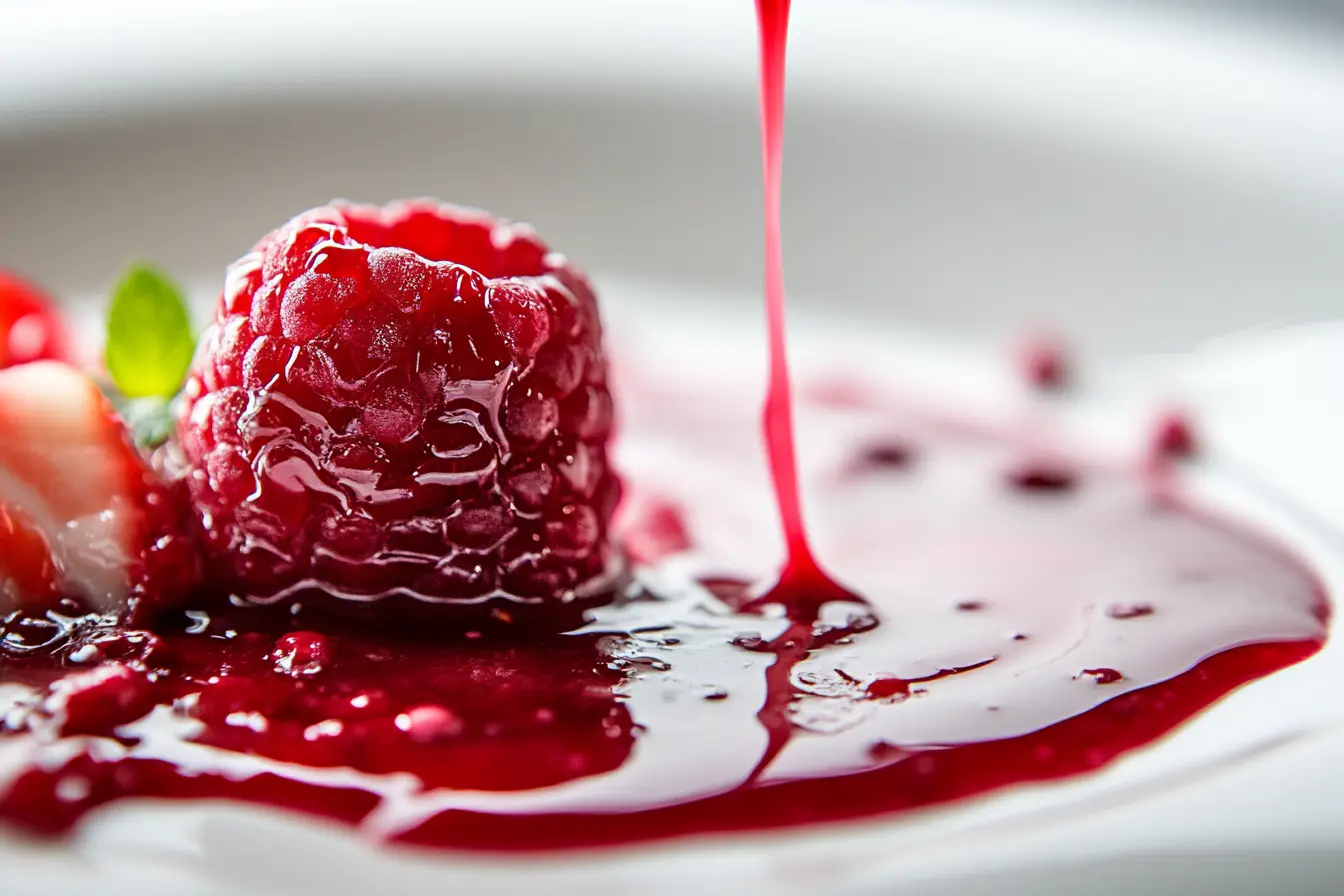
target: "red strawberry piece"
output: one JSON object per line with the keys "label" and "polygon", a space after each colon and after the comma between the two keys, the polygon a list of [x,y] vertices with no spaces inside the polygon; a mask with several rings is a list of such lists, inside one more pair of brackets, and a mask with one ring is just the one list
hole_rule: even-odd
{"label": "red strawberry piece", "polygon": [[[0,628],[22,625],[22,619],[39,617],[61,600],[72,600],[89,612],[130,618],[135,610],[176,600],[195,583],[195,553],[178,527],[180,502],[161,484],[129,441],[125,428],[92,380],[65,364],[48,361],[28,364],[0,372],[0,621]],[[22,648],[21,639],[10,638],[5,645]]]}
{"label": "red strawberry piece", "polygon": [[54,310],[52,300],[33,285],[6,271],[0,269],[0,369],[40,360],[65,360],[69,358],[69,344],[64,325]]}
{"label": "red strawberry piece", "polygon": [[178,441],[186,459],[188,484],[203,525],[210,576],[237,603],[298,605],[306,611],[387,620],[431,618],[450,627],[479,621],[547,618],[546,609],[578,607],[610,595],[617,563],[607,531],[620,488],[607,459],[613,417],[596,300],[587,279],[527,228],[454,206],[416,200],[383,208],[340,204],[303,213],[263,239],[229,270],[215,321],[189,376]]}

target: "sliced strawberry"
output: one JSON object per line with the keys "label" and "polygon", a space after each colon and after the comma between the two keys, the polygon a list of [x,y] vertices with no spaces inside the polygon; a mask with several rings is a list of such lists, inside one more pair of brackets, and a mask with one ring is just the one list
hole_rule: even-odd
{"label": "sliced strawberry", "polygon": [[44,608],[53,604],[60,598],[60,577],[46,533],[29,518],[20,508],[0,503],[0,576],[5,580],[0,598],[0,610],[14,603],[26,609]]}
{"label": "sliced strawberry", "polygon": [[144,581],[154,565],[151,555],[171,545],[177,561],[182,561],[183,539],[173,528],[174,516],[166,493],[128,439],[126,429],[92,379],[63,363],[45,361],[0,371],[0,580],[0,615],[16,609],[39,613],[61,597],[77,598],[95,613],[119,612],[144,591]]}

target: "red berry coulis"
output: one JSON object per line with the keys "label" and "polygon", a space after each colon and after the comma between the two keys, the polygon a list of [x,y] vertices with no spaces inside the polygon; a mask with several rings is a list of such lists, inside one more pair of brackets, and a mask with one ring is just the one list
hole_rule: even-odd
{"label": "red berry coulis", "polygon": [[[819,549],[867,599],[782,616],[759,604],[753,583],[770,529],[764,487],[743,497],[759,506],[738,526],[716,483],[751,479],[750,427],[732,397],[689,388],[654,407],[633,407],[625,471],[635,481],[683,480],[678,508],[652,500],[632,507],[620,530],[656,546],[636,568],[638,587],[571,633],[502,640],[498,634],[408,635],[239,607],[172,614],[144,631],[54,612],[33,645],[16,629],[0,643],[0,665],[9,698],[0,817],[26,829],[59,833],[101,803],[127,796],[239,799],[336,818],[375,838],[471,849],[543,849],[611,844],[687,834],[796,825],[911,809],[1012,785],[1084,773],[1159,738],[1234,688],[1313,654],[1325,635],[1326,604],[1320,584],[1298,561],[1248,534],[1153,496],[1153,485],[1130,468],[1078,463],[1076,488],[1042,497],[1004,478],[1034,446],[904,416],[901,430],[922,463],[898,474],[853,464],[883,424],[881,413],[807,403],[807,418],[850,433],[853,456],[799,466],[813,499]],[[737,451],[702,442],[705,425],[741,437]],[[640,439],[658,442],[661,451],[643,453]]]}
{"label": "red berry coulis", "polygon": [[[787,562],[775,585],[757,589],[758,559],[769,552],[769,520],[753,510],[752,460],[731,393],[688,386],[651,409],[630,401],[625,476],[656,499],[632,502],[619,528],[636,563],[633,585],[574,631],[554,634],[368,626],[295,607],[218,604],[171,612],[138,629],[64,606],[46,614],[39,643],[14,619],[0,638],[0,819],[34,832],[63,832],[96,806],[124,797],[230,798],[342,820],[371,838],[459,848],[517,850],[606,845],[689,834],[791,826],[907,810],[1019,784],[1089,772],[1160,737],[1236,687],[1311,656],[1323,641],[1329,611],[1318,579],[1287,553],[1179,503],[1128,467],[1056,454],[1047,469],[1014,436],[917,418],[902,419],[901,462],[871,462],[884,418],[864,406],[819,403],[807,409],[848,454],[800,463],[793,446],[793,411],[785,359],[778,207],[787,0],[760,0],[771,373],[765,427]],[[302,290],[274,323],[283,339],[305,342]],[[401,418],[373,415],[373,439],[403,446]],[[802,522],[801,483],[828,483],[813,491],[814,543]],[[823,573],[818,554],[843,575],[854,594]]]}
{"label": "red berry coulis", "polygon": [[786,548],[785,564],[777,582],[760,600],[782,604],[796,615],[815,615],[826,602],[856,602],[861,600],[833,581],[817,562],[808,538],[799,486],[786,338],[782,243],[780,217],[784,117],[785,61],[789,0],[757,0],[761,54],[760,105],[764,187],[765,291],[769,356],[768,384],[762,421],[769,466]]}

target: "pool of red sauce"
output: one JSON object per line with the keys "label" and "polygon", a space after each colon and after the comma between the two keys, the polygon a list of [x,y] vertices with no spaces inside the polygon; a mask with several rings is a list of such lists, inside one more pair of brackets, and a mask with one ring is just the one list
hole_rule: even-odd
{"label": "pool of red sauce", "polygon": [[[1088,773],[1162,736],[1233,689],[1310,656],[1322,643],[1327,612],[1322,588],[1309,570],[1275,546],[1178,504],[1167,481],[1142,474],[1142,463],[1115,467],[1055,454],[1045,475],[1029,475],[1037,455],[1013,436],[874,412],[829,408],[835,419],[867,414],[871,428],[851,427],[841,461],[804,464],[826,557],[869,601],[837,601],[787,614],[763,601],[747,555],[740,570],[697,556],[750,551],[752,532],[732,544],[705,545],[703,522],[721,509],[713,479],[676,495],[679,504],[635,499],[621,527],[637,558],[637,587],[579,632],[508,642],[489,636],[426,644],[405,633],[323,629],[304,619],[259,620],[252,610],[174,616],[149,633],[75,619],[5,629],[0,644],[0,681],[19,692],[0,742],[0,819],[39,833],[64,831],[97,805],[128,796],[224,798],[284,807],[349,822],[371,837],[443,847],[501,850],[595,846],[710,832],[783,827],[907,810],[1020,784]],[[714,396],[658,404],[659,441],[683,432],[685,464],[701,464],[696,433],[715,425]],[[729,398],[715,411],[725,422],[736,414]]]}
{"label": "pool of red sauce", "polygon": [[[63,832],[96,807],[123,797],[222,798],[276,806],[347,822],[374,838],[454,848],[528,850],[619,844],[680,835],[783,827],[898,812],[1018,785],[1087,773],[1159,738],[1232,690],[1311,655],[1322,643],[1328,613],[1322,589],[1312,573],[1278,548],[1181,506],[1170,491],[1171,478],[1054,454],[1045,460],[1008,435],[905,419],[903,439],[839,436],[845,459],[833,469],[801,468],[793,449],[793,412],[784,350],[783,289],[778,217],[786,1],[760,0],[771,368],[764,429],[787,557],[773,584],[695,558],[702,547],[756,569],[749,544],[707,543],[693,520],[725,512],[724,492],[709,482],[631,504],[622,530],[637,567],[636,586],[577,632],[507,642],[489,634],[427,644],[406,632],[324,628],[244,610],[176,615],[143,632],[74,616],[0,626],[0,797],[0,819],[38,834]],[[701,461],[701,411],[739,413],[722,393],[708,392],[656,413],[694,472],[721,461],[712,444]],[[802,523],[800,474],[830,483],[818,503],[830,561],[853,591],[824,573]]]}

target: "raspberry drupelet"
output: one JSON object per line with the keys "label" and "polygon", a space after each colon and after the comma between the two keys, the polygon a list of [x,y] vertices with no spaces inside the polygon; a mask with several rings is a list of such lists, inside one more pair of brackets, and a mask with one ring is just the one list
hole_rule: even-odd
{"label": "raspberry drupelet", "polygon": [[529,227],[494,220],[483,213],[425,200],[378,207],[337,203],[301,214],[265,238],[229,269],[212,330],[204,339],[188,379],[178,436],[192,498],[201,517],[207,571],[235,604],[270,604],[360,619],[507,622],[570,617],[568,611],[609,598],[619,579],[620,562],[607,534],[620,486],[607,461],[613,416],[596,299],[586,277],[542,242]]}

